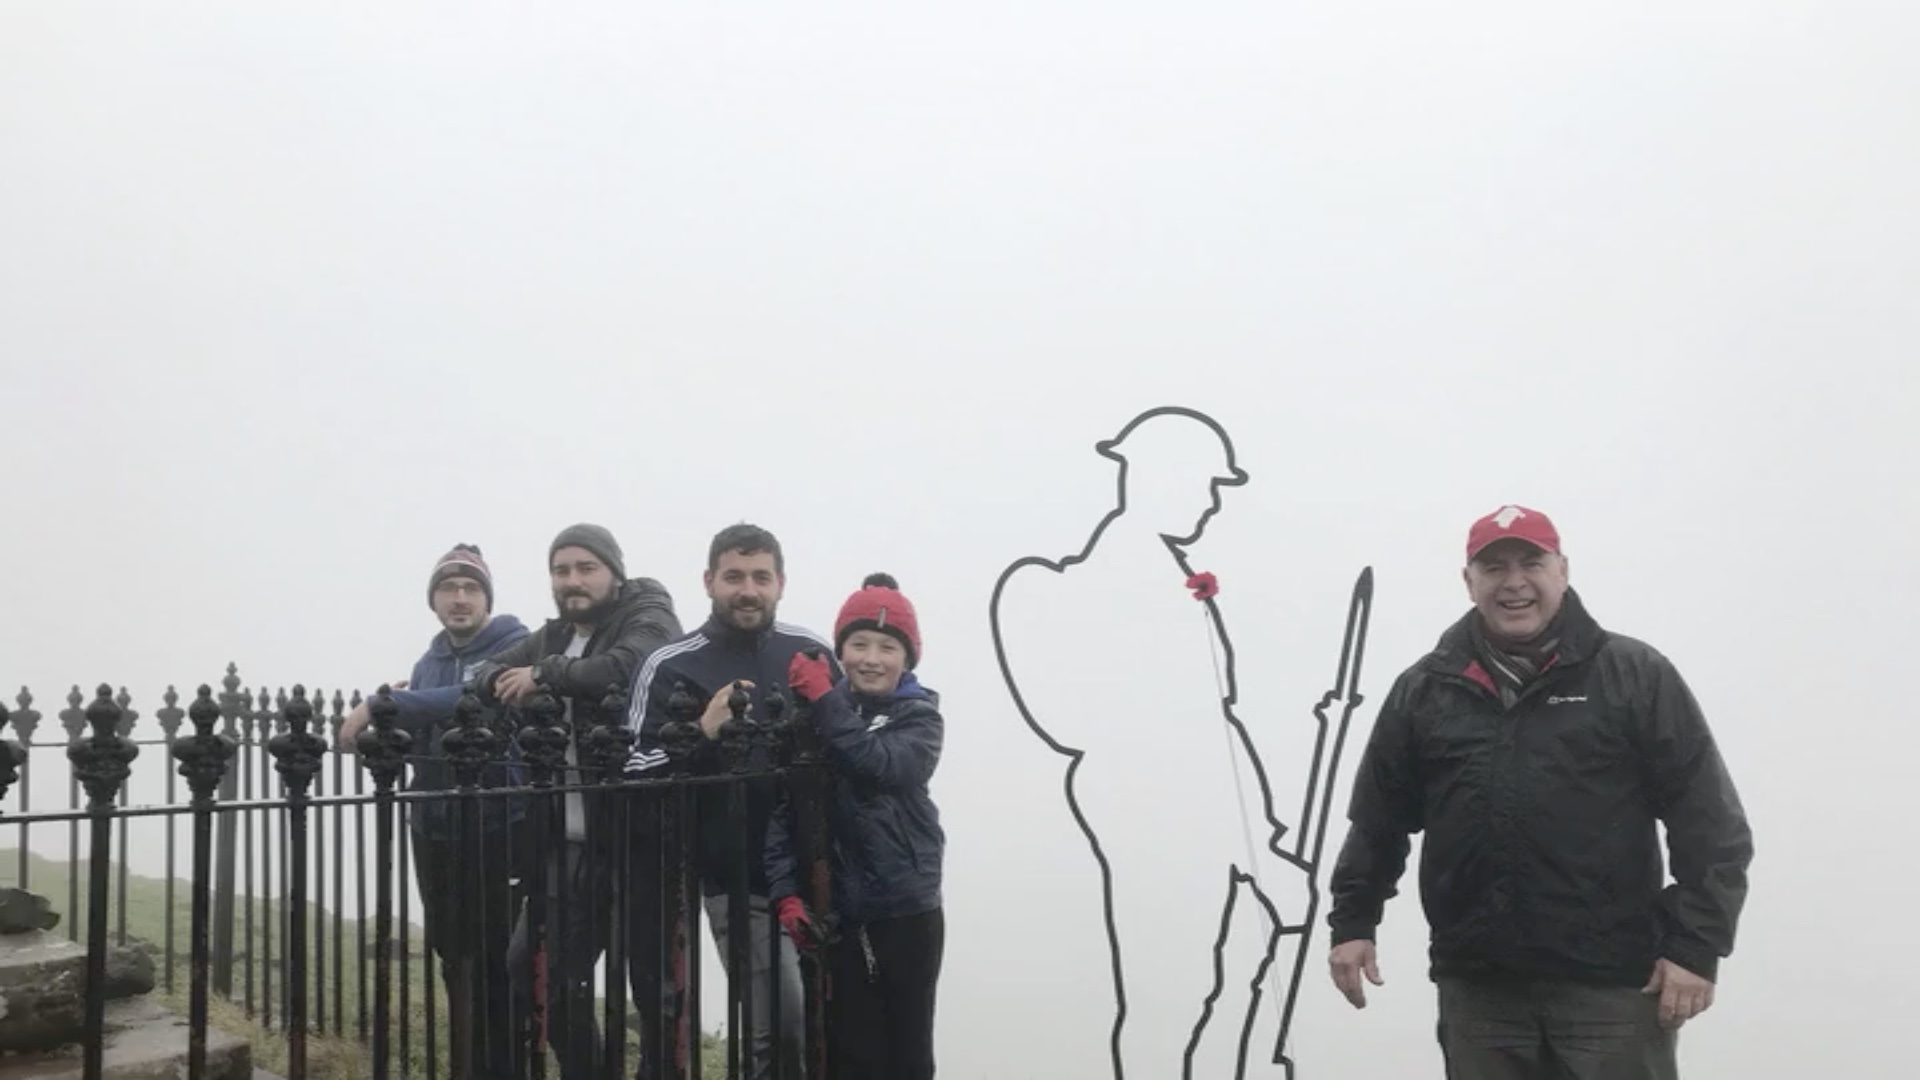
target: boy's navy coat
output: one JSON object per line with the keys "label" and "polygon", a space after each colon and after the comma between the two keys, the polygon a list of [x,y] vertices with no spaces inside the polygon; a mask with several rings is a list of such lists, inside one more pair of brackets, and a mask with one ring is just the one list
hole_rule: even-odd
{"label": "boy's navy coat", "polygon": [[[945,835],[928,787],[942,750],[944,725],[937,693],[924,688],[909,671],[892,694],[880,699],[854,693],[844,679],[813,704],[813,715],[833,769],[833,799],[828,812],[832,843],[832,915],[843,933],[877,920],[916,915],[941,907]],[[783,803],[770,822],[765,850],[771,900],[797,894],[799,875],[791,838],[791,803]]]}

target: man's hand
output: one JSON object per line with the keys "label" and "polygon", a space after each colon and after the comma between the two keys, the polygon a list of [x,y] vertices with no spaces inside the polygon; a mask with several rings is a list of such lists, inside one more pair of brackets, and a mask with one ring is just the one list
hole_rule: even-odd
{"label": "man's hand", "polygon": [[1664,1028],[1676,1029],[1692,1018],[1704,1012],[1713,1004],[1714,983],[1666,959],[1657,959],[1649,981],[1642,992],[1659,995],[1658,1019]]}
{"label": "man's hand", "polygon": [[357,752],[357,736],[369,723],[371,718],[368,704],[364,700],[347,713],[339,730],[337,738],[337,747],[344,751]]}
{"label": "man's hand", "polygon": [[1375,942],[1357,938],[1334,946],[1330,952],[1329,960],[1333,982],[1356,1010],[1366,1006],[1365,992],[1361,980],[1363,976],[1376,986],[1383,985],[1377,966]]}
{"label": "man's hand", "polygon": [[708,740],[717,740],[720,730],[732,719],[728,701],[736,685],[747,691],[754,689],[755,684],[747,679],[723,684],[710,699],[699,721],[699,727]]}
{"label": "man's hand", "polygon": [[818,700],[832,688],[831,670],[826,659],[818,648],[810,648],[793,654],[787,670],[787,681],[797,697],[809,702]]}
{"label": "man's hand", "polygon": [[493,685],[493,695],[503,703],[512,706],[522,706],[532,695],[536,688],[533,671],[530,665],[503,670],[499,673]]}

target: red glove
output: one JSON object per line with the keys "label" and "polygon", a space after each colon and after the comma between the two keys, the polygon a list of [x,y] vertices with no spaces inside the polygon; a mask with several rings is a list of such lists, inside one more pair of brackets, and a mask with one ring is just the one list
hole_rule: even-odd
{"label": "red glove", "polygon": [[780,898],[776,906],[776,914],[780,924],[799,949],[809,952],[817,943],[817,933],[807,913],[803,903],[796,895]]}
{"label": "red glove", "polygon": [[797,696],[808,701],[816,701],[827,693],[833,685],[831,670],[827,661],[818,649],[809,649],[795,654],[790,661],[787,672],[787,682]]}

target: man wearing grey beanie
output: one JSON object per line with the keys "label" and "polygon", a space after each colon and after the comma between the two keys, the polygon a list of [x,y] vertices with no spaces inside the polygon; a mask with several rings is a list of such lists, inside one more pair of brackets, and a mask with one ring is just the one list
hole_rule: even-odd
{"label": "man wearing grey beanie", "polygon": [[[668,590],[652,577],[627,578],[623,552],[611,533],[602,526],[582,522],[562,530],[549,545],[549,575],[557,615],[538,631],[476,668],[470,684],[484,703],[522,707],[542,685],[563,701],[573,735],[567,747],[565,785],[590,780],[591,773],[574,771],[587,757],[586,736],[597,725],[621,726],[624,715],[603,716],[602,703],[610,691],[627,691],[645,659],[658,647],[682,633]],[[550,913],[569,903],[567,918],[549,929],[545,948],[548,1040],[558,1058],[561,1080],[587,1080],[602,1075],[601,1045],[595,1021],[594,970],[604,949],[615,888],[609,868],[617,865],[612,823],[591,812],[579,792],[570,792],[551,836],[533,837],[533,881],[544,883]],[[531,1001],[533,951],[525,913],[515,928],[509,967],[523,1001]]]}

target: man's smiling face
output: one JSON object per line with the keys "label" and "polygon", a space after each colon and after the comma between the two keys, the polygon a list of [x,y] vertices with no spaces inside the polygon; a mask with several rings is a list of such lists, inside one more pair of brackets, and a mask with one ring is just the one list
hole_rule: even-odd
{"label": "man's smiling face", "polygon": [[1559,611],[1569,582],[1566,557],[1549,552],[1527,541],[1515,538],[1497,541],[1480,550],[1462,572],[1471,600],[1481,616],[1486,632],[1496,640],[1513,643],[1527,642],[1540,633]]}

